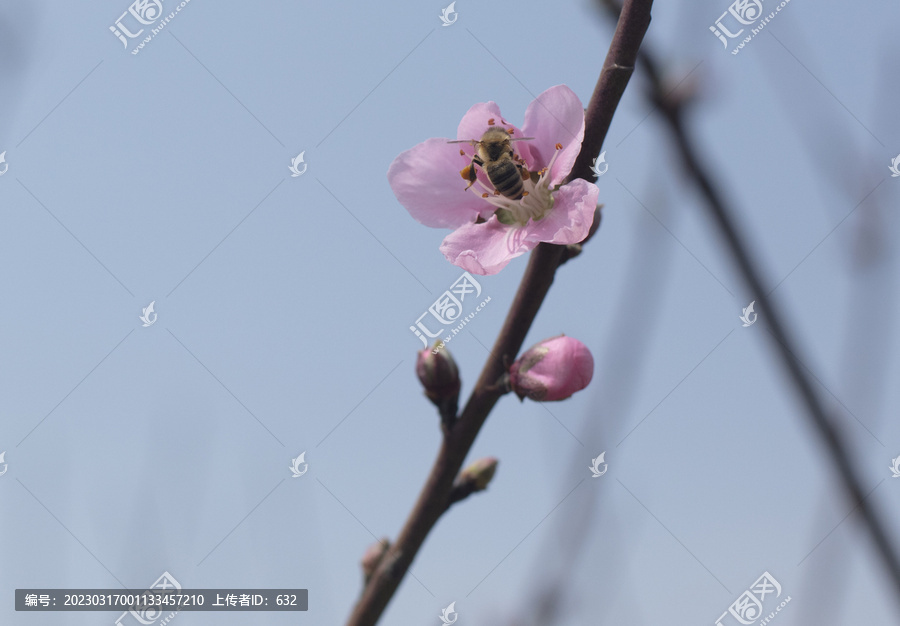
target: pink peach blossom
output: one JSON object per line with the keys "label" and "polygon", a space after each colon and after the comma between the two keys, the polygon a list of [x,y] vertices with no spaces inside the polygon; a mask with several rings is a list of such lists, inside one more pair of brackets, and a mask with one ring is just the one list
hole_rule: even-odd
{"label": "pink peach blossom", "polygon": [[[580,152],[584,129],[583,107],[577,96],[567,86],[559,85],[547,90],[528,106],[521,129],[505,120],[495,102],[476,103],[464,116],[458,127],[457,140],[467,143],[451,143],[445,138],[432,138],[400,154],[389,167],[388,180],[398,200],[418,222],[430,227],[454,229],[443,241],[440,250],[450,262],[472,273],[483,275],[497,273],[514,258],[534,248],[541,242],[571,244],[583,241],[588,236],[600,190],[593,184],[579,178],[562,186]],[[528,172],[539,174],[536,181],[530,178],[523,182],[526,193],[520,200],[498,194],[481,167],[476,167],[477,181],[467,189],[459,172],[471,163],[476,150],[475,143],[491,126],[501,126],[511,134],[513,150]]]}

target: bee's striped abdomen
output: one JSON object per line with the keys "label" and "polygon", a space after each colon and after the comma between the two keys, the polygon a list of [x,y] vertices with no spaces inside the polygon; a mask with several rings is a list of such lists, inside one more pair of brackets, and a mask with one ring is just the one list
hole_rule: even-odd
{"label": "bee's striped abdomen", "polygon": [[487,175],[497,192],[508,198],[516,200],[523,197],[524,187],[522,177],[516,163],[511,159],[505,159],[486,164],[485,169]]}

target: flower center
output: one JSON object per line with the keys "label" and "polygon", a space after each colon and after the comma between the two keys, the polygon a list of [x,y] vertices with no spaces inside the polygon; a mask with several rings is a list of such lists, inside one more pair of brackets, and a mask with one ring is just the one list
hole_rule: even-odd
{"label": "flower center", "polygon": [[524,191],[522,199],[512,199],[504,196],[494,189],[485,185],[479,179],[477,183],[481,190],[477,190],[474,185],[470,187],[471,191],[497,208],[495,214],[501,223],[509,225],[525,226],[529,220],[538,221],[547,215],[553,207],[554,202],[553,193],[558,187],[551,189],[550,184],[550,172],[560,149],[559,144],[547,167],[532,175],[523,182]]}

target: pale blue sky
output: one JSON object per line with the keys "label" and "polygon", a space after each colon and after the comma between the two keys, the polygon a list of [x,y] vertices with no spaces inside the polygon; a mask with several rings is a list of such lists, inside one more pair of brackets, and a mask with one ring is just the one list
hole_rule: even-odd
{"label": "pale blue sky", "polygon": [[[408,327],[461,273],[437,252],[445,232],[422,227],[396,202],[384,176],[396,154],[432,136],[450,136],[473,103],[492,100],[517,124],[535,94],[566,83],[587,103],[613,31],[588,2],[456,3],[457,23],[441,26],[441,3],[233,3],[192,0],[138,55],[131,55],[108,29],[129,4],[105,0],[85,6],[0,2],[0,148],[10,169],[0,178],[0,445],[9,469],[0,479],[0,622],[14,624],[113,624],[117,613],[15,614],[12,589],[25,587],[142,588],[167,570],[186,587],[308,587],[308,614],[256,614],[257,624],[342,624],[361,588],[360,556],[375,537],[397,536],[440,444],[436,417],[412,372],[418,342]],[[597,363],[593,385],[566,402],[543,405],[502,398],[475,444],[471,457],[497,456],[501,463],[490,489],[454,507],[436,526],[382,620],[383,625],[439,624],[440,609],[455,600],[460,624],[498,623],[529,610],[528,597],[549,579],[563,539],[581,537],[564,624],[711,624],[764,570],[773,573],[793,600],[777,618],[780,624],[843,624],[896,622],[896,603],[870,548],[769,349],[765,319],[745,329],[737,316],[755,296],[745,290],[684,174],[638,74],[627,91],[605,145],[610,170],[599,181],[604,223],[582,256],[562,268],[525,344],[564,332],[587,343]],[[727,2],[658,3],[647,39],[673,82],[696,86],[700,99],[691,116],[701,153],[726,193],[809,365],[843,424],[873,502],[889,521],[900,515],[890,460],[900,454],[898,375],[898,185],[887,168],[900,149],[896,3],[790,2],[738,56],[730,55],[708,30]],[[509,307],[527,258],[480,282],[491,302],[450,345],[468,394]],[[244,615],[187,613],[176,624],[246,624]],[[591,480],[589,461],[605,449],[609,473]],[[293,480],[288,465],[304,449],[309,472]],[[159,320],[145,329],[137,316],[153,300]],[[292,179],[287,166],[303,150],[308,170]]]}

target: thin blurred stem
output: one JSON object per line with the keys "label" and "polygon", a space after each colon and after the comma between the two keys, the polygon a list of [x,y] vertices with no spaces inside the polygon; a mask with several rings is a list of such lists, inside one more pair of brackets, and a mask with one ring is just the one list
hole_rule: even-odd
{"label": "thin blurred stem", "polygon": [[[495,384],[505,372],[505,364],[517,355],[553,281],[556,271],[566,254],[565,246],[540,244],[533,252],[508,315],[473,391],[456,424],[447,431],[428,479],[397,540],[391,547],[368,582],[348,621],[348,626],[374,626],[380,617],[433,526],[451,504],[450,496],[454,481],[480,429],[502,393]],[[618,104],[632,74],[639,48],[650,22],[652,0],[627,0],[617,26],[595,90],[587,109],[584,142],[571,176],[592,180],[589,163],[599,152]]]}
{"label": "thin blurred stem", "polygon": [[[611,301],[617,305],[610,319],[608,334],[595,367],[597,382],[592,391],[594,399],[585,415],[578,438],[585,442],[620,441],[624,424],[623,417],[629,414],[653,339],[664,309],[665,288],[674,270],[672,259],[675,240],[664,230],[655,225],[644,226],[638,221],[629,255],[621,265],[625,272],[621,290]],[[629,546],[621,540],[602,542],[599,553],[587,549],[589,542],[597,536],[591,533],[602,525],[604,537],[621,537],[616,530],[624,531],[628,524],[598,505],[602,492],[592,485],[581,494],[571,513],[557,517],[556,526],[546,533],[543,553],[536,558],[532,586],[522,590],[519,601],[513,603],[516,617],[506,623],[518,626],[544,626],[574,619],[571,614],[579,604],[577,593],[590,585],[593,606],[608,607],[618,603],[632,604],[629,626],[642,623],[632,589],[618,573],[627,569]],[[664,221],[671,210],[668,199],[673,193],[659,178],[651,189],[658,200],[651,203]],[[590,582],[583,580],[584,572],[578,564],[588,556],[603,561],[602,572],[594,572]],[[591,610],[591,624],[606,624],[610,615]],[[586,457],[572,458],[573,472],[586,469]],[[602,449],[587,450],[594,456]],[[627,531],[632,534],[637,528],[630,526]]]}
{"label": "thin blurred stem", "polygon": [[[795,389],[806,407],[806,414],[821,439],[842,484],[851,501],[860,511],[865,526],[889,575],[897,593],[895,599],[900,601],[900,561],[880,517],[866,497],[867,491],[863,486],[861,476],[852,462],[850,449],[843,441],[833,420],[828,414],[822,400],[805,368],[795,356],[798,352],[784,325],[780,311],[775,308],[768,297],[758,270],[745,243],[738,234],[730,209],[699,159],[695,148],[685,129],[683,100],[667,97],[656,59],[644,49],[639,58],[650,79],[651,98],[661,111],[671,132],[686,170],[700,190],[711,218],[720,231],[735,262],[761,310],[759,314],[765,318],[774,341],[773,346]],[[602,3],[608,8],[615,10],[613,1]]]}

